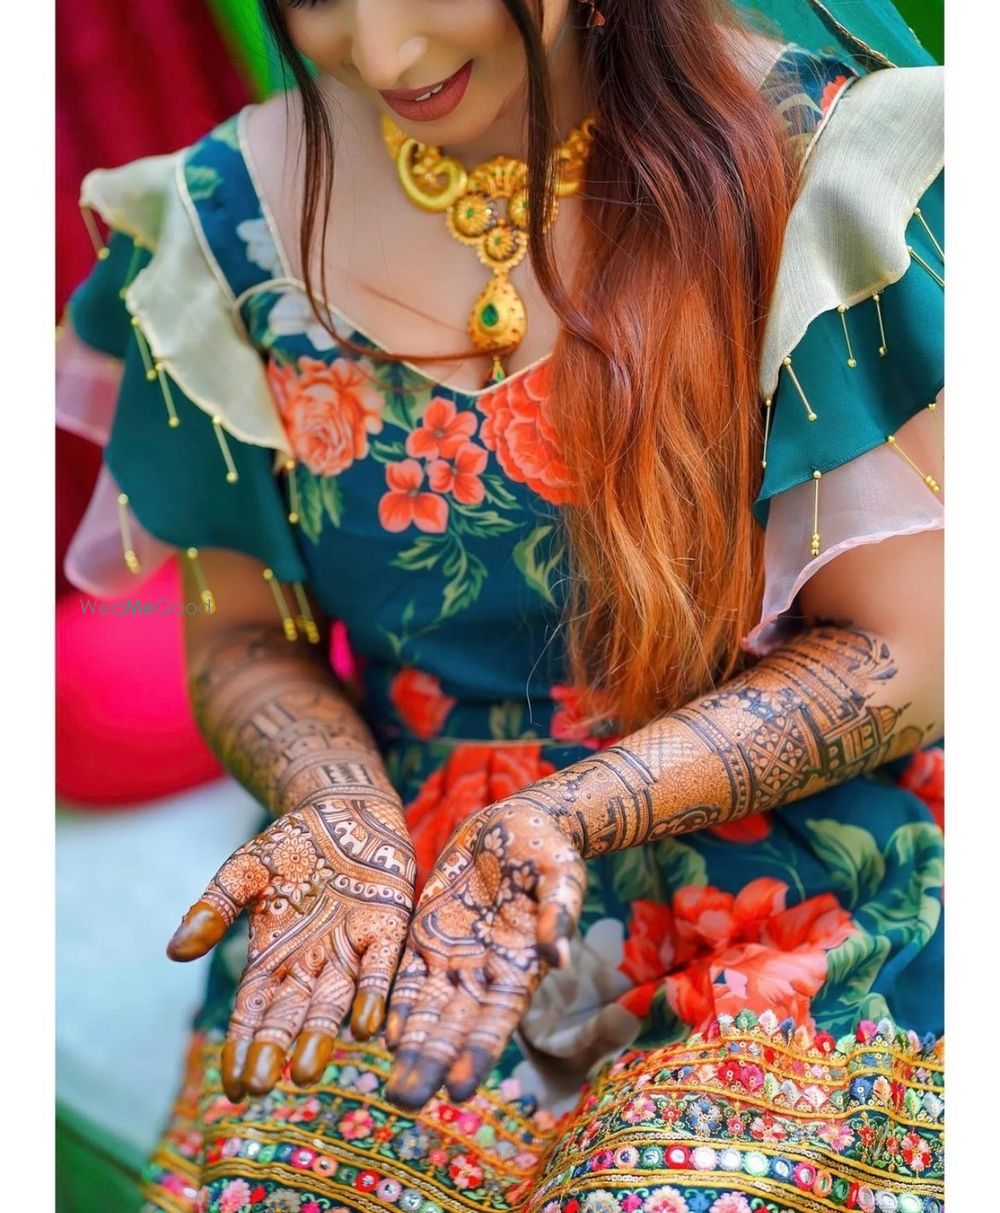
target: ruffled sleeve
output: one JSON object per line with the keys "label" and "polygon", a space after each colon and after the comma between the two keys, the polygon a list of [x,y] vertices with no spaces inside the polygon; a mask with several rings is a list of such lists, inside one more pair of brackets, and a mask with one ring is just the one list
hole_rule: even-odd
{"label": "ruffled sleeve", "polygon": [[760,383],[763,406],[763,483],[754,511],[765,526],[765,594],[760,622],[744,641],[748,650],[764,654],[779,641],[800,589],[824,565],[855,546],[942,527],[943,387],[943,129],[942,68],[923,67],[881,70],[848,82],[807,150],[796,204],[791,214],[764,341]]}
{"label": "ruffled sleeve", "polygon": [[195,562],[198,548],[223,548],[248,554],[263,563],[270,581],[301,584],[306,574],[276,472],[290,455],[288,439],[268,385],[262,357],[245,332],[233,292],[214,255],[191,193],[214,186],[199,151],[208,140],[230,138],[231,123],[189,149],[91,173],[82,184],[81,206],[100,217],[111,233],[91,272],[71,297],[57,349],[57,422],[103,445],[103,467],[89,508],[69,547],[65,568],[70,581],[94,594],[113,597],[132,592],[177,548]]}

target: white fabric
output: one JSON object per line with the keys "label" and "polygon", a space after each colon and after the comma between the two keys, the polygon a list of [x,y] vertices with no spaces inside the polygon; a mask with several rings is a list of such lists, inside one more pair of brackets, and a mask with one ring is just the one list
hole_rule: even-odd
{"label": "white fabric", "polygon": [[125,293],[125,306],[138,320],[151,349],[184,393],[210,416],[219,416],[223,428],[241,441],[292,453],[261,359],[234,316],[231,292],[205,244],[183,176],[185,149],[171,155],[141,159],[112,170],[94,170],[83,181],[80,204],[94,208],[109,226],[127,233],[152,252],[152,259],[137,275]]}
{"label": "white fabric", "polygon": [[[896,451],[886,443],[824,474],[819,482],[821,553],[815,557],[809,555],[814,517],[815,483],[811,480],[777,496],[771,500],[764,549],[766,586],[761,621],[743,642],[748,650],[763,656],[781,641],[780,617],[790,609],[805,583],[826,565],[850,549],[890,538],[944,528],[944,510],[941,495],[934,493]],[[900,428],[896,436],[900,448],[926,474],[943,483],[940,433],[929,410],[924,409]]]}
{"label": "white fabric", "polygon": [[787,227],[781,262],[765,333],[760,374],[761,396],[770,397],[776,388],[782,360],[792,352],[816,317],[842,304],[851,306],[902,277],[911,264],[904,233],[919,199],[943,167],[943,68],[919,67],[877,71],[856,81],[845,90],[817,139],[803,169],[801,188]]}

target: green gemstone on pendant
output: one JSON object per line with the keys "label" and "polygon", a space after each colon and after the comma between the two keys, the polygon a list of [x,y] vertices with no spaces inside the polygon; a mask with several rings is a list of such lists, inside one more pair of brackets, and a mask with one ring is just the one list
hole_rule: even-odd
{"label": "green gemstone on pendant", "polygon": [[486,305],[480,314],[480,318],[483,325],[489,328],[495,326],[499,320],[499,314],[497,308],[491,303]]}

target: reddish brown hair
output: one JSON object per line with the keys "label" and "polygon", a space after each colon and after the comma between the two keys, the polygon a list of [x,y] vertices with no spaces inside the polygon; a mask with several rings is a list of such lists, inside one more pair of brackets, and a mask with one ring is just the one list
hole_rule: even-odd
{"label": "reddish brown hair", "polygon": [[[562,510],[571,577],[565,633],[571,679],[584,695],[584,709],[591,723],[628,731],[683,703],[735,672],[742,660],[741,639],[755,623],[761,596],[760,533],[750,513],[760,474],[761,425],[757,378],[762,332],[792,198],[792,173],[770,108],[736,53],[737,20],[725,0],[603,0],[606,25],[581,33],[584,72],[592,95],[601,99],[583,206],[584,243],[573,283],[562,283],[540,218],[531,223],[529,244],[535,275],[563,325],[552,359],[551,411],[574,486],[574,504]],[[318,224],[323,241],[332,193],[332,141],[328,117],[309,72],[287,36],[279,0],[263,0],[269,23],[303,98],[306,148],[306,201],[299,255],[307,268]],[[557,141],[539,14],[524,0],[503,0],[523,39],[528,68],[527,130],[531,217],[545,215],[551,151]],[[306,286],[319,320],[330,328],[306,276]]]}

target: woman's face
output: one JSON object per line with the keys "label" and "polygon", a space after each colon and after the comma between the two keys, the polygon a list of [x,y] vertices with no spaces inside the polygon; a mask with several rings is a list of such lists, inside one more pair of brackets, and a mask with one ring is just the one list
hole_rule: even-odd
{"label": "woman's face", "polygon": [[[382,112],[390,114],[403,130],[421,141],[434,144],[459,144],[476,139],[514,106],[524,104],[526,68],[522,39],[502,0],[299,0],[289,0],[286,15],[289,35],[299,51],[313,61],[322,73],[336,78],[366,98]],[[566,25],[571,0],[544,0],[543,42],[550,50]]]}

